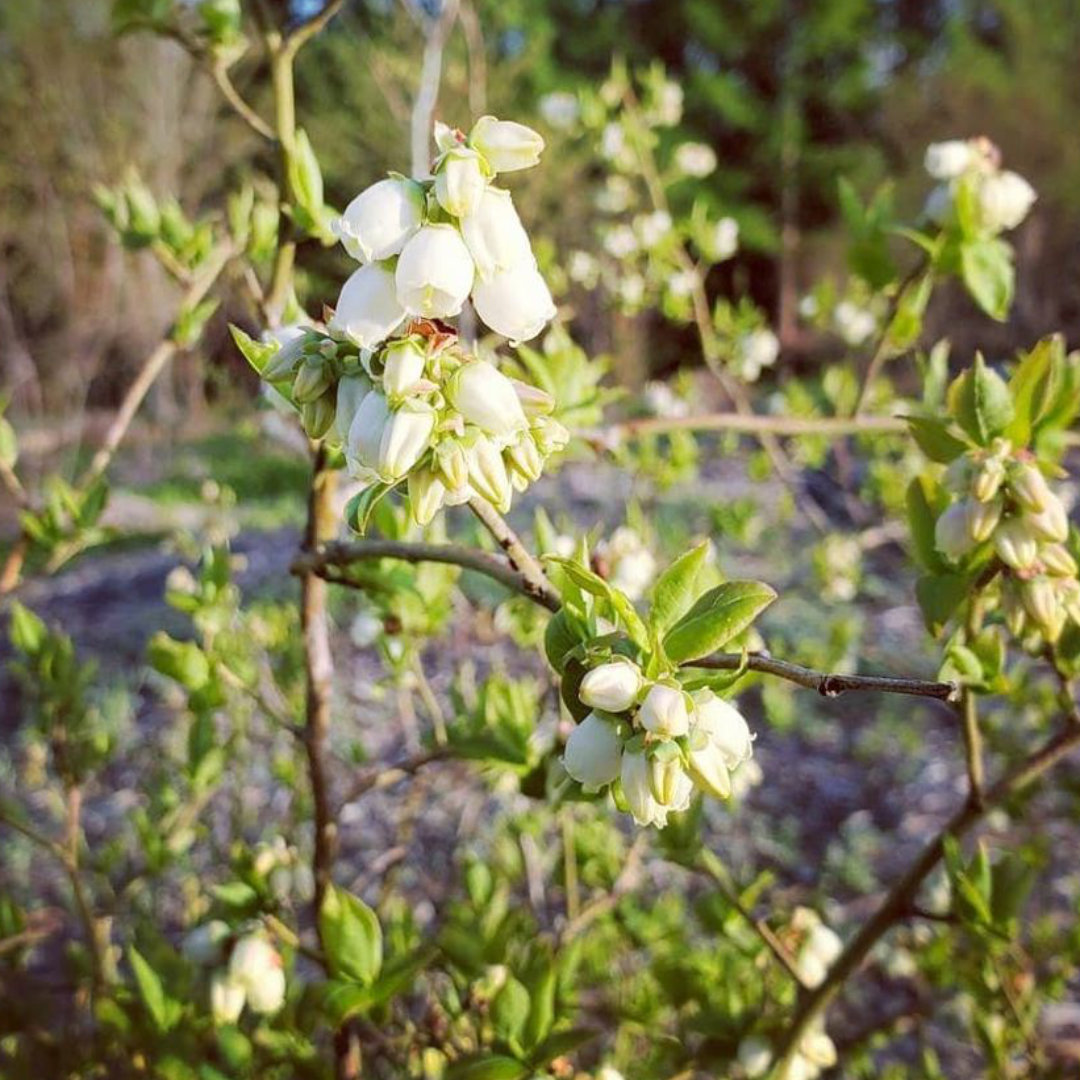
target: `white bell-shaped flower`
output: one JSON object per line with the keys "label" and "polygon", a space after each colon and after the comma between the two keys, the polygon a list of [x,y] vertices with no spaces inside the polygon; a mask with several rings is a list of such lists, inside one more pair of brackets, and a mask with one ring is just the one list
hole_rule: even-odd
{"label": "white bell-shaped flower", "polygon": [[488,327],[508,338],[513,344],[534,338],[556,314],[556,308],[547,285],[535,265],[528,263],[521,264],[496,273],[490,279],[478,281],[473,296],[473,302],[479,317]]}
{"label": "white bell-shaped flower", "polygon": [[405,318],[406,311],[398,300],[394,274],[377,264],[370,264],[355,271],[347,280],[341,291],[334,315],[329,324],[330,330],[345,335],[362,348],[374,348],[389,336]]}
{"label": "white bell-shaped flower", "polygon": [[971,535],[969,505],[968,500],[962,500],[948,507],[937,520],[935,527],[935,547],[939,552],[952,561],[957,561],[971,551],[976,544]]}
{"label": "white bell-shaped flower", "polygon": [[994,548],[997,555],[1005,565],[1015,570],[1023,571],[1031,569],[1039,559],[1039,544],[1037,536],[1023,518],[1011,518],[999,525],[994,534]]}
{"label": "white bell-shaped flower", "polygon": [[702,689],[692,693],[693,709],[693,728],[704,732],[710,741],[719,751],[727,768],[733,770],[751,758],[753,751],[753,738],[742,714],[729,702],[724,700],[708,689]]}
{"label": "white bell-shaped flower", "polygon": [[414,337],[406,337],[390,342],[383,352],[384,369],[382,378],[383,388],[387,395],[396,397],[407,393],[423,376],[427,358],[426,351],[421,340]]}
{"label": "white bell-shaped flower", "polygon": [[418,525],[425,526],[431,522],[446,500],[447,490],[440,476],[429,468],[420,468],[410,473],[408,479],[408,495],[412,516]]}
{"label": "white bell-shaped flower", "polygon": [[681,687],[665,683],[656,683],[651,687],[642,703],[638,716],[638,722],[646,731],[664,738],[677,738],[688,733],[690,721],[688,705],[689,697]]}
{"label": "white bell-shaped flower", "polygon": [[591,712],[572,731],[567,741],[563,759],[564,766],[569,775],[583,785],[586,791],[594,791],[615,780],[619,774],[622,745],[614,723]]}
{"label": "white bell-shaped flower", "polygon": [[814,917],[808,921],[808,929],[796,960],[796,967],[803,982],[810,987],[820,986],[827,977],[829,969],[843,950],[843,942],[837,934],[817,917],[815,913],[811,913]]}
{"label": "white bell-shaped flower", "polygon": [[373,391],[363,400],[350,429],[346,450],[352,472],[357,472],[355,464],[362,466],[388,484],[403,478],[428,447],[436,418],[434,411],[422,402],[409,401],[397,410],[391,409],[385,395]]}
{"label": "white bell-shaped flower", "polygon": [[447,384],[447,394],[450,402],[466,420],[492,435],[504,438],[527,428],[526,417],[513,383],[492,364],[484,360],[473,360],[465,363],[456,371]]}
{"label": "white bell-shaped flower", "polygon": [[378,182],[366,189],[350,202],[343,215],[332,224],[332,230],[351,256],[363,262],[383,260],[400,253],[407,241],[422,226],[424,203],[423,187],[414,181],[403,178],[389,178]]}
{"label": "white bell-shaped flower", "polygon": [[513,121],[501,121],[493,116],[487,115],[477,119],[469,135],[469,144],[483,155],[494,171],[499,172],[517,171],[537,165],[545,144],[542,136],[531,128]]}
{"label": "white bell-shaped flower", "polygon": [[935,180],[950,180],[960,176],[976,161],[972,146],[966,140],[947,140],[941,142],[930,144],[925,151],[924,164],[927,173]]}
{"label": "white bell-shaped flower", "polygon": [[218,972],[212,977],[210,985],[210,1001],[211,1013],[216,1024],[234,1024],[239,1019],[246,1001],[246,990],[244,985],[227,974]]}
{"label": "white bell-shaped flower", "polygon": [[343,376],[338,382],[334,426],[334,432],[338,440],[343,444],[347,442],[352,423],[364,399],[373,389],[371,381],[365,375]]}
{"label": "white bell-shaped flower", "polygon": [[461,218],[474,213],[487,185],[487,177],[481,156],[474,150],[461,146],[449,150],[439,163],[435,179],[435,195],[440,206],[450,215]]}
{"label": "white bell-shaped flower", "polygon": [[285,980],[281,957],[271,944],[261,934],[249,934],[237,942],[229,961],[229,978],[244,988],[249,1007],[255,1012],[264,1014],[276,1012],[284,1002],[285,992]]}
{"label": "white bell-shaped flower", "polygon": [[445,318],[459,313],[472,288],[475,270],[471,256],[458,230],[450,224],[426,225],[410,239],[400,255],[395,273],[397,299],[409,313],[429,318]]}
{"label": "white bell-shaped flower", "polygon": [[628,659],[617,659],[592,669],[582,678],[577,695],[582,703],[590,707],[614,713],[625,711],[634,704],[643,684],[643,677],[638,666]]}
{"label": "white bell-shaped flower", "polygon": [[650,764],[644,752],[623,752],[620,769],[621,784],[627,804],[636,823],[642,826],[657,825],[661,827],[666,824],[667,812],[653,797],[650,781]]}
{"label": "white bell-shaped flower", "polygon": [[1015,228],[1026,218],[1037,197],[1036,192],[1029,182],[1017,173],[1007,170],[1000,173],[986,177],[979,188],[979,201],[983,223],[993,232],[1006,231]]}
{"label": "white bell-shaped flower", "polygon": [[484,190],[475,207],[460,223],[462,235],[476,265],[478,275],[481,280],[487,280],[497,273],[523,264],[535,265],[529,238],[520,220],[509,192],[495,187],[489,187]]}
{"label": "white bell-shaped flower", "polygon": [[482,435],[478,435],[467,449],[468,470],[469,484],[474,491],[504,513],[508,511],[512,500],[513,490],[511,482],[501,451],[492,440]]}

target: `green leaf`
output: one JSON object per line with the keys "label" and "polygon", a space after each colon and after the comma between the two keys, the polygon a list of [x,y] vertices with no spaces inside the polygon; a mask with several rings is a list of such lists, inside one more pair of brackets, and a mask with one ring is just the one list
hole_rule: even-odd
{"label": "green leaf", "polygon": [[691,606],[696,596],[696,588],[700,573],[708,557],[710,543],[705,541],[678,557],[661,575],[653,590],[649,622],[651,628],[661,635],[683,616]]}
{"label": "green leaf", "polygon": [[561,609],[549,621],[545,630],[544,641],[545,654],[553,669],[561,675],[563,671],[567,654],[581,643],[581,639],[574,629],[565,609]]}
{"label": "green leaf", "polygon": [[276,354],[281,346],[275,342],[265,343],[257,342],[236,325],[230,324],[230,332],[237,347],[255,371],[261,376],[267,364]]}
{"label": "green leaf", "polygon": [[985,446],[995,437],[1002,434],[1013,419],[1014,409],[1008,386],[1000,376],[987,365],[981,354],[976,354],[973,366],[959,375],[949,388],[947,399],[950,412],[964,431],[979,444]]}
{"label": "green leaf", "polygon": [[916,583],[916,595],[928,629],[935,636],[939,635],[947,622],[968,596],[972,581],[970,575],[954,573],[928,574],[919,578]]}
{"label": "green leaf", "polygon": [[529,986],[531,1005],[523,1033],[523,1043],[526,1049],[530,1050],[539,1044],[550,1033],[555,1013],[555,1000],[557,985],[557,973],[551,959],[545,959],[541,964],[539,970],[531,980]]}
{"label": "green leaf", "polygon": [[1037,876],[1036,868],[1014,853],[1006,852],[992,868],[991,911],[994,924],[1004,927],[1018,917],[1035,883]]}
{"label": "green leaf", "polygon": [[167,1031],[169,1026],[169,1015],[168,1000],[159,976],[133,945],[128,947],[128,957],[141,998],[156,1028],[162,1032]]}
{"label": "green leaf", "polygon": [[1029,443],[1041,420],[1051,411],[1063,388],[1064,342],[1058,334],[1040,341],[1030,352],[1025,354],[1013,372],[1008,385],[1014,405],[1014,418],[1005,433],[1017,445],[1023,446]]}
{"label": "green leaf", "polygon": [[381,500],[394,489],[395,485],[377,483],[360,492],[351,498],[346,505],[344,516],[349,528],[360,535],[365,535],[373,512]]}
{"label": "green leaf", "polygon": [[927,458],[937,463],[948,464],[967,449],[967,444],[950,433],[946,424],[941,421],[923,417],[909,416],[905,418],[914,439]]}
{"label": "green leaf", "polygon": [[649,637],[647,628],[631,602],[623,593],[604,579],[575,560],[556,556],[545,556],[543,561],[559,566],[571,582],[587,593],[608,601],[633,641],[643,649],[648,649]]}
{"label": "green leaf", "polygon": [[13,427],[5,417],[0,416],[0,463],[10,468],[14,467],[18,458],[18,443],[16,433]]}
{"label": "green leaf", "polygon": [[496,1035],[514,1048],[519,1047],[522,1034],[530,1013],[531,1001],[529,993],[523,984],[512,975],[508,975],[506,981],[491,1002],[491,1019]]}
{"label": "green leaf", "polygon": [[923,569],[938,574],[946,572],[947,565],[937,550],[935,540],[936,514],[926,489],[927,481],[921,477],[916,477],[911,482],[907,491],[908,520],[913,544],[913,555]]}
{"label": "green leaf", "polygon": [[378,919],[374,912],[358,898],[331,884],[326,893],[319,914],[319,931],[331,974],[340,979],[357,981],[366,986],[374,982],[382,967],[383,954],[382,933]]}
{"label": "green leaf", "polygon": [[531,1060],[538,1066],[546,1065],[555,1058],[568,1054],[590,1040],[596,1037],[596,1032],[582,1028],[574,1028],[552,1033],[537,1046],[530,1055]]}
{"label": "green leaf", "polygon": [[445,1075],[447,1080],[523,1080],[533,1072],[530,1066],[516,1059],[502,1055],[481,1053],[460,1060],[450,1065]]}
{"label": "green leaf", "polygon": [[962,245],[960,254],[961,276],[970,294],[982,310],[996,320],[1003,321],[1007,318],[1014,294],[1015,280],[1012,249],[1008,243],[996,238],[969,241]]}
{"label": "green leaf", "polygon": [[175,680],[190,691],[198,691],[208,684],[211,672],[208,658],[196,642],[178,642],[163,631],[158,631],[148,643],[148,656],[151,666],[160,673]]}
{"label": "green leaf", "polygon": [[702,657],[720,649],[749,626],[754,620],[776,597],[776,592],[766,584],[754,581],[735,581],[724,583],[706,592],[671,629],[664,640],[664,648],[670,660],[676,663],[684,663]]}
{"label": "green leaf", "polygon": [[35,656],[40,650],[48,635],[46,626],[42,619],[19,602],[12,601],[10,611],[9,637],[14,648],[27,656]]}

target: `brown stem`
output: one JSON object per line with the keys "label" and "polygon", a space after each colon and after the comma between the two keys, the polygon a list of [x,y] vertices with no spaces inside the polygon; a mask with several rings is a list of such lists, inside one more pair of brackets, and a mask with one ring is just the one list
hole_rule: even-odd
{"label": "brown stem", "polygon": [[419,752],[395,764],[374,769],[360,777],[346,795],[342,805],[355,801],[371,790],[378,790],[389,787],[418,772],[428,764],[449,759],[454,755],[449,747],[439,747]]}
{"label": "brown stem", "polygon": [[844,949],[822,984],[803,998],[780,1046],[781,1061],[776,1080],[784,1080],[804,1035],[823,1015],[848,978],[856,971],[879,940],[896,924],[910,913],[912,902],[921,884],[943,857],[945,839],[951,836],[960,837],[990,810],[1000,805],[1033,783],[1080,744],[1080,729],[1070,723],[1067,728],[1050,739],[1037,751],[1008,772],[986,792],[980,806],[968,800],[948,821],[926,846],[900,879],[890,890],[874,914]]}
{"label": "brown stem", "polygon": [[902,417],[868,416],[854,418],[838,417],[796,417],[741,413],[719,412],[682,417],[645,417],[615,423],[602,430],[576,432],[577,436],[597,445],[618,445],[620,441],[682,430],[697,431],[725,431],[749,434],[771,433],[780,436],[801,436],[839,438],[868,433],[901,434],[907,431],[907,423]]}
{"label": "brown stem", "polygon": [[220,91],[237,116],[253,131],[263,139],[274,141],[276,137],[274,131],[270,126],[240,94],[230,75],[228,65],[221,62],[213,62],[210,67],[211,74]]}
{"label": "brown stem", "polygon": [[[330,783],[328,761],[333,669],[327,608],[327,583],[310,570],[301,575],[301,614],[306,682],[306,698],[304,742],[314,809],[314,838],[313,871],[315,882],[314,909],[318,926],[318,914],[331,879],[337,848],[337,826],[330,800]],[[326,449],[321,444],[315,449],[304,544],[304,551],[316,551],[331,514],[333,471],[326,469]]]}

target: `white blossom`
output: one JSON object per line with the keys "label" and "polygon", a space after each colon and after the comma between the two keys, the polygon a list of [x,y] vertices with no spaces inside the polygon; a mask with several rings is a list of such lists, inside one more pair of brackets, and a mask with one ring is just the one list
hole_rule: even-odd
{"label": "white blossom", "polygon": [[398,301],[409,313],[429,318],[445,318],[459,313],[472,288],[475,273],[473,260],[458,230],[449,224],[426,225],[410,239],[401,253],[395,273],[395,279]]}
{"label": "white blossom", "polygon": [[592,669],[584,676],[579,687],[578,696],[582,703],[590,707],[616,713],[629,709],[634,704],[643,684],[642,672],[631,660],[619,658]]}
{"label": "white blossom", "polygon": [[438,166],[435,179],[435,195],[440,206],[449,214],[459,218],[474,213],[487,186],[487,181],[482,160],[476,151],[463,147],[456,147],[445,154]]}
{"label": "white blossom", "polygon": [[213,1018],[216,1024],[234,1024],[239,1018],[246,1002],[246,991],[243,984],[223,973],[215,973],[210,982],[210,1005]]}
{"label": "white blossom", "polygon": [[979,201],[983,223],[994,232],[1005,231],[1015,228],[1026,218],[1037,197],[1034,189],[1026,179],[1011,170],[984,177],[979,188]]}
{"label": "white blossom", "polygon": [[504,438],[527,427],[525,414],[513,382],[488,361],[476,359],[463,364],[454,374],[447,384],[447,394],[451,403],[465,419],[491,435]]}
{"label": "white blossom", "polygon": [[710,257],[717,262],[723,262],[732,257],[738,251],[739,235],[739,224],[733,217],[723,217],[715,225],[712,231]]}
{"label": "white blossom", "polygon": [[844,300],[836,305],[833,316],[839,335],[849,345],[856,347],[870,339],[877,329],[877,320],[872,312],[848,300]]}
{"label": "white blossom", "polygon": [[387,345],[383,353],[384,367],[382,378],[383,389],[387,395],[394,397],[402,395],[414,387],[423,377],[427,357],[424,346],[414,337],[405,337],[394,341]]}
{"label": "white blossom", "polygon": [[534,259],[529,239],[514,206],[510,192],[489,186],[483,193],[473,210],[461,220],[461,232],[481,280],[488,279],[498,272],[511,269],[523,264],[534,265]]}
{"label": "white blossom", "polygon": [[284,1002],[286,985],[281,956],[262,935],[255,933],[241,938],[234,948],[229,962],[228,979],[242,987],[249,1007],[255,1012],[265,1014],[276,1012]]}
{"label": "white blossom", "polygon": [[347,440],[352,423],[363,400],[373,389],[371,381],[363,374],[353,376],[344,376],[338,381],[334,427],[334,432],[338,440],[344,444]]}
{"label": "white blossom", "polygon": [[400,253],[406,242],[421,227],[423,212],[423,189],[414,181],[403,178],[387,178],[369,187],[350,202],[341,218],[332,223],[331,228],[351,256],[362,262],[369,262],[386,259]]}
{"label": "white blossom", "polygon": [[750,331],[740,336],[736,343],[734,358],[739,375],[748,382],[756,381],[764,368],[774,365],[779,356],[780,346],[778,338],[770,329],[762,328]]}
{"label": "white blossom", "polygon": [[702,178],[712,173],[717,168],[717,158],[713,149],[706,144],[697,142],[687,142],[681,144],[677,149],[674,156],[674,162],[677,169],[689,177]]}
{"label": "white blossom", "polygon": [[924,160],[925,169],[932,178],[938,180],[950,180],[960,176],[974,163],[974,154],[971,146],[966,140],[950,140],[931,144],[927,148]]}
{"label": "white blossom", "polygon": [[406,311],[398,300],[394,275],[380,265],[370,264],[357,269],[344,284],[329,328],[333,331],[345,335],[362,348],[374,348],[389,336],[404,320]]}
{"label": "white blossom", "polygon": [[470,133],[469,144],[481,153],[496,172],[518,171],[537,164],[545,145],[542,136],[531,128],[513,121],[501,121],[492,116],[484,116],[477,120]]}
{"label": "white blossom", "polygon": [[573,730],[567,740],[563,761],[567,773],[588,791],[594,791],[615,780],[619,774],[622,745],[613,722],[591,712]]}
{"label": "white blossom", "polygon": [[634,229],[641,241],[642,246],[648,249],[655,247],[671,233],[673,225],[671,216],[666,210],[657,210],[647,214],[638,216],[634,221]]}
{"label": "white blossom", "polygon": [[595,257],[584,250],[575,250],[570,255],[567,267],[567,272],[571,280],[587,288],[593,288],[597,284],[599,272],[599,266]]}
{"label": "white blossom", "polygon": [[544,95],[539,102],[539,112],[547,124],[558,130],[569,130],[577,122],[580,110],[577,98],[574,94],[563,91],[556,91]]}
{"label": "white blossom", "polygon": [[642,703],[637,718],[639,725],[650,733],[667,738],[676,738],[687,734],[690,722],[689,709],[689,697],[681,687],[664,683],[655,683],[649,690]]}
{"label": "white blossom", "polygon": [[630,599],[635,601],[641,599],[656,575],[656,559],[638,533],[628,526],[619,526],[602,547],[601,552],[608,563],[609,571],[608,577],[610,582]]}
{"label": "white blossom", "polygon": [[490,328],[508,338],[514,344],[534,338],[556,314],[555,305],[545,281],[535,266],[523,263],[512,268],[498,272],[490,278],[477,283],[473,296],[473,303],[480,319]]}

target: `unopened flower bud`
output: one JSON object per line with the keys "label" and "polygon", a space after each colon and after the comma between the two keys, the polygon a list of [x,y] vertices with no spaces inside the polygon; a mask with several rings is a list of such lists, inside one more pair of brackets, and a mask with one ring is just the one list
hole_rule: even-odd
{"label": "unopened flower bud", "polygon": [[453,491],[458,491],[464,488],[468,482],[469,474],[468,457],[465,448],[459,440],[451,438],[442,438],[435,447],[435,462],[448,488]]}
{"label": "unopened flower bud", "polygon": [[687,776],[683,770],[680,757],[673,744],[667,744],[648,755],[650,792],[657,803],[664,807],[679,808],[683,806],[689,783]]}
{"label": "unopened flower bud", "polygon": [[305,348],[314,338],[313,334],[297,328],[284,328],[269,336],[279,341],[280,345],[277,351],[269,360],[261,372],[262,378],[269,382],[277,382],[291,377],[304,354]]}
{"label": "unopened flower bud", "polygon": [[581,702],[590,707],[614,713],[625,711],[634,704],[643,685],[643,680],[640,669],[629,659],[616,659],[590,670],[581,681],[578,693]]}
{"label": "unopened flower bud", "polygon": [[623,752],[620,770],[620,776],[623,793],[634,820],[641,826],[656,825],[662,828],[666,823],[668,810],[655,800],[651,790],[649,760],[643,752]]}
{"label": "unopened flower bud", "polygon": [[966,494],[970,486],[975,468],[974,464],[968,454],[961,454],[948,465],[942,477],[942,484],[952,495],[961,496]]}
{"label": "unopened flower bud", "polygon": [[408,495],[412,516],[418,525],[425,526],[431,522],[444,503],[446,495],[446,488],[441,479],[432,469],[422,468],[410,473],[408,479]]}
{"label": "unopened flower bud", "polygon": [[377,470],[388,483],[403,477],[416,463],[427,448],[435,425],[435,413],[431,408],[418,402],[410,401],[391,413],[383,434]]}
{"label": "unopened flower bud", "polygon": [[1059,543],[1043,544],[1039,550],[1038,560],[1048,572],[1056,576],[1074,578],[1078,572],[1078,566],[1076,561],[1065,547]]}
{"label": "unopened flower bud", "polygon": [[459,313],[473,286],[474,265],[468,250],[457,229],[448,224],[426,225],[407,242],[399,258],[395,274],[395,281],[398,301],[409,313],[429,318],[445,318]]}
{"label": "unopened flower bud", "polygon": [[970,500],[966,500],[969,533],[974,543],[981,543],[989,539],[1000,521],[1003,508],[1003,502],[999,497],[987,502],[981,502]]}
{"label": "unopened flower bud", "polygon": [[939,552],[952,561],[957,561],[970,552],[976,543],[971,534],[968,500],[963,500],[949,506],[938,518],[935,527],[935,547]]}
{"label": "unopened flower bud", "polygon": [[408,239],[421,228],[423,214],[423,187],[415,181],[403,178],[388,178],[372,185],[351,201],[342,217],[332,224],[331,229],[341,241],[350,255],[362,262],[372,262],[386,259],[400,253]]}
{"label": "unopened flower bud", "polygon": [[1021,584],[1021,593],[1027,613],[1038,626],[1044,637],[1051,644],[1057,640],[1063,627],[1065,613],[1059,605],[1055,588],[1049,580],[1043,577],[1037,577]]}
{"label": "unopened flower bud", "polygon": [[569,775],[583,785],[586,791],[594,791],[611,782],[619,775],[622,745],[613,722],[590,712],[581,723],[576,726],[568,738],[563,757],[563,763]]}
{"label": "unopened flower bud", "polygon": [[216,973],[212,978],[210,986],[210,1002],[211,1012],[215,1023],[220,1025],[233,1024],[238,1020],[245,1004],[246,996],[245,986],[230,976],[222,973]]}
{"label": "unopened flower bud", "polygon": [[336,413],[335,393],[329,390],[317,399],[303,404],[301,411],[301,421],[304,429],[309,438],[316,440],[323,438],[332,428],[334,424]]}
{"label": "unopened flower bud", "polygon": [[533,419],[531,426],[531,432],[541,453],[546,457],[562,451],[569,443],[570,433],[559,421],[547,416],[540,416]]}
{"label": "unopened flower bud", "polygon": [[1059,603],[1069,618],[1075,623],[1080,624],[1080,582],[1073,577],[1060,582],[1058,595]]}
{"label": "unopened flower bud", "polygon": [[1016,465],[1010,477],[1009,484],[1011,492],[1024,509],[1036,514],[1043,512],[1046,507],[1055,497],[1041,470],[1033,464],[1025,462]]}
{"label": "unopened flower bud", "polygon": [[978,502],[985,503],[995,498],[1005,477],[1005,467],[1003,462],[994,456],[986,460],[976,474],[972,487],[972,493]]}
{"label": "unopened flower bud", "polygon": [[1025,519],[1011,518],[1000,525],[994,535],[994,547],[999,558],[1008,566],[1016,570],[1026,570],[1035,565],[1039,552],[1038,541]]}
{"label": "unopened flower bud", "polygon": [[534,265],[535,261],[528,236],[514,207],[510,192],[489,186],[481,194],[474,209],[462,218],[460,225],[463,238],[476,265],[477,272],[481,280],[485,280],[497,273],[523,264]]}
{"label": "unopened flower bud", "polygon": [[426,362],[426,352],[421,340],[414,337],[408,337],[391,341],[383,351],[384,368],[382,377],[383,387],[387,395],[395,397],[405,394],[422,378]]}
{"label": "unopened flower bud", "polygon": [[523,433],[513,445],[507,448],[506,454],[511,470],[519,474],[526,483],[534,482],[539,479],[543,469],[543,459],[533,438],[527,433]]}
{"label": "unopened flower bud", "polygon": [[484,360],[472,360],[461,365],[447,383],[447,395],[450,402],[466,420],[492,435],[505,437],[526,427],[526,418],[513,383],[493,365]]}
{"label": "unopened flower bud", "polygon": [[293,400],[302,405],[314,400],[322,395],[329,386],[333,376],[331,365],[318,356],[308,357],[304,360],[296,374],[292,387]]}
{"label": "unopened flower bud", "polygon": [[647,731],[665,738],[676,738],[686,734],[689,729],[688,695],[679,686],[656,682],[649,690],[638,714],[638,723]]}
{"label": "unopened flower bud", "polygon": [[511,382],[526,415],[532,417],[549,414],[553,411],[555,404],[553,397],[542,389],[516,379],[510,379]]}
{"label": "unopened flower bud", "polygon": [[362,348],[374,348],[390,335],[405,318],[406,312],[397,299],[394,274],[376,263],[359,268],[349,277],[342,289],[330,326],[332,330],[348,337]]}
{"label": "unopened flower bud", "polygon": [[492,116],[483,116],[476,121],[469,135],[469,145],[479,151],[496,172],[518,171],[536,165],[544,148],[544,140],[537,132],[522,124],[510,121],[501,121]]}
{"label": "unopened flower bud", "polygon": [[481,435],[476,437],[467,451],[469,482],[476,492],[502,512],[506,512],[509,508],[512,499],[513,489],[500,451],[491,440]]}
{"label": "unopened flower bud", "polygon": [[463,146],[455,146],[442,156],[437,168],[435,182],[435,194],[440,206],[451,216],[462,218],[475,212],[487,185],[487,176],[483,161],[476,151]]}
{"label": "unopened flower bud", "polygon": [[557,313],[550,291],[536,267],[530,262],[523,262],[514,267],[500,271],[477,283],[473,296],[473,302],[478,316],[491,329],[516,343],[527,341],[536,336]]}
{"label": "unopened flower bud", "polygon": [[970,144],[963,140],[948,140],[942,142],[930,144],[925,152],[924,165],[927,173],[935,180],[948,180],[956,178],[966,171],[973,162],[974,156]]}
{"label": "unopened flower bud", "polygon": [[1069,529],[1068,517],[1064,507],[1059,498],[1052,493],[1039,513],[1026,513],[1022,516],[1039,539],[1062,543],[1067,540]]}

